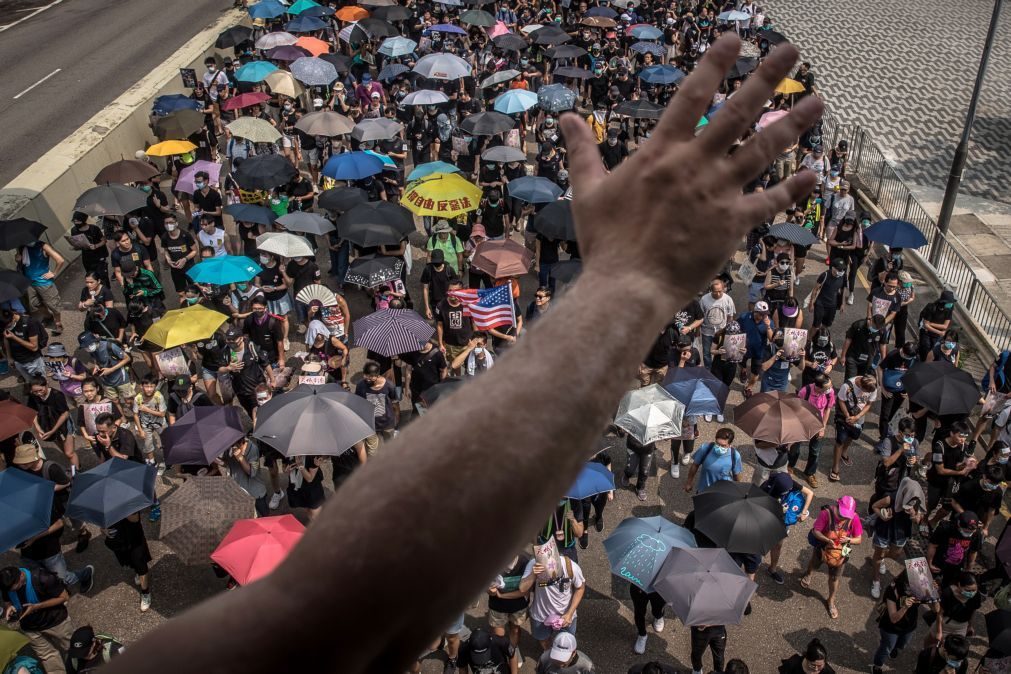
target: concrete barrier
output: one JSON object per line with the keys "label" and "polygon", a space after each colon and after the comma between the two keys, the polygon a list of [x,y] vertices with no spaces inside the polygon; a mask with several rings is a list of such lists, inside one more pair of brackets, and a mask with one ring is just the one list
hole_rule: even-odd
{"label": "concrete barrier", "polygon": [[188,41],[170,57],[39,159],[0,190],[0,220],[24,217],[46,224],[49,241],[68,259],[75,259],[79,253],[68,246],[63,236],[67,232],[74,203],[80,194],[95,185],[94,177],[105,166],[122,158],[132,158],[136,150],[143,149],[155,140],[149,125],[149,114],[154,99],[161,95],[185,93],[179,74],[179,68],[193,68],[202,73],[204,59],[215,52],[213,45],[218,34],[229,27],[248,20],[248,15],[239,9],[228,12]]}

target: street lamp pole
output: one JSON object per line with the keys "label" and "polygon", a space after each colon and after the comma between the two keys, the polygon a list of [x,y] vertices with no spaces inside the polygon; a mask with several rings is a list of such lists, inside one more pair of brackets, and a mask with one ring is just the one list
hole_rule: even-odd
{"label": "street lamp pole", "polygon": [[[968,147],[982,85],[990,57],[1000,14],[1004,0],[995,0],[993,11],[966,117],[961,137],[955,151],[951,166],[937,225],[942,234],[947,235],[956,199],[958,195],[967,157]],[[940,256],[942,243],[939,236],[935,241],[930,258],[931,263],[936,267]]]}

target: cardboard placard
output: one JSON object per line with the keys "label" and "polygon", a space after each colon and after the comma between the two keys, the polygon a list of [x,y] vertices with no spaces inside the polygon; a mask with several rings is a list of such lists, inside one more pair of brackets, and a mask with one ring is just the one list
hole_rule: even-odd
{"label": "cardboard placard", "polygon": [[180,68],[180,74],[184,88],[196,88],[197,80],[196,70],[191,68]]}

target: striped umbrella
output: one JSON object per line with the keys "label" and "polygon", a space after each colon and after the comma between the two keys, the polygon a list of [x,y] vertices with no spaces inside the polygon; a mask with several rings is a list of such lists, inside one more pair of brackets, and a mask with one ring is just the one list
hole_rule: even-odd
{"label": "striped umbrella", "polygon": [[420,346],[431,338],[435,331],[417,312],[407,309],[384,309],[364,317],[354,322],[355,346],[365,348],[388,357],[419,350]]}

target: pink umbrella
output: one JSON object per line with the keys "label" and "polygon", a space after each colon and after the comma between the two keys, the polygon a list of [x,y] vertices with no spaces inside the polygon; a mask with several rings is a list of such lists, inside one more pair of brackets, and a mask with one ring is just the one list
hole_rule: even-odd
{"label": "pink umbrella", "polygon": [[304,533],[304,526],[291,514],[279,516],[240,520],[236,522],[212,554],[211,559],[222,567],[241,585],[249,584],[270,574],[285,558],[298,542]]}
{"label": "pink umbrella", "polygon": [[789,110],[776,110],[763,114],[757,125],[760,130],[789,114]]}
{"label": "pink umbrella", "polygon": [[501,21],[497,21],[495,25],[487,29],[487,31],[489,38],[493,38],[510,32],[509,29],[505,23]]}
{"label": "pink umbrella", "polygon": [[176,190],[190,194],[195,193],[194,177],[197,172],[203,171],[208,173],[211,185],[219,183],[220,172],[222,168],[220,164],[200,160],[195,162],[181,171],[175,187]]}

